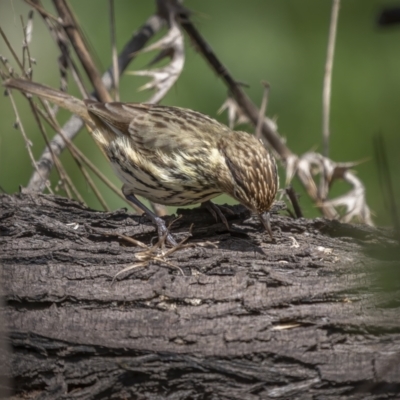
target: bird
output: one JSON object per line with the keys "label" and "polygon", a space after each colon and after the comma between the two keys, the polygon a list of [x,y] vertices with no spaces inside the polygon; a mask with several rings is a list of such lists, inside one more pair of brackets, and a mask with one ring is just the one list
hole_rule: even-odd
{"label": "bird", "polygon": [[150,219],[156,225],[159,238],[164,238],[169,245],[176,245],[176,242],[166,226],[164,220],[156,215],[135,196],[141,196],[152,202],[173,206],[185,206],[201,203],[205,205],[214,216],[219,216],[229,229],[226,219],[218,207],[209,200],[222,194],[227,194],[258,215],[262,224],[268,233],[273,238],[270,222],[270,210],[277,192],[279,184],[276,161],[260,140],[253,135],[246,132],[235,131],[202,113],[188,109],[155,104],[114,102],[103,103],[91,99],[81,100],[68,94],[38,83],[19,78],[10,78],[3,83],[7,89],[13,89],[45,99],[81,117],[101,149],[108,159],[115,173],[123,183],[122,192],[127,200],[139,207]]}

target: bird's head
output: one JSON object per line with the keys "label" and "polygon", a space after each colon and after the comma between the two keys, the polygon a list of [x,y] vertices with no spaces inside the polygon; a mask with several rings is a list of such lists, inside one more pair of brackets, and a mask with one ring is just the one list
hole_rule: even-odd
{"label": "bird's head", "polygon": [[230,140],[226,137],[220,141],[219,151],[224,157],[225,167],[221,173],[220,180],[225,192],[237,200],[249,209],[259,215],[260,220],[267,231],[272,238],[272,233],[270,223],[269,212],[277,192],[279,184],[276,162],[274,158],[257,138],[245,132],[234,132]]}

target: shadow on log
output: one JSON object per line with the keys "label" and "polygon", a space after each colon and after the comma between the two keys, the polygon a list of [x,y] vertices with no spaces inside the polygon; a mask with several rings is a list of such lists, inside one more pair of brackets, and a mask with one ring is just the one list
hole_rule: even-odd
{"label": "shadow on log", "polygon": [[[13,357],[7,358],[2,352],[1,359],[13,383],[15,399],[310,399],[357,399],[400,398],[400,304],[391,291],[385,290],[377,270],[389,273],[400,265],[397,261],[384,256],[397,246],[387,230],[351,225],[320,219],[294,219],[275,213],[271,219],[276,242],[272,242],[255,218],[251,218],[241,206],[230,207],[232,214],[227,216],[234,228],[246,232],[231,234],[203,209],[177,210],[183,217],[174,223],[172,230],[176,237],[186,237],[193,222],[191,242],[197,246],[178,250],[167,260],[184,271],[184,276],[176,269],[156,263],[124,273],[111,285],[113,276],[123,268],[135,262],[135,256],[144,249],[133,246],[117,235],[128,235],[149,245],[156,229],[143,217],[134,216],[124,210],[99,212],[61,197],[26,192],[17,195],[0,197],[1,273],[5,301],[1,316],[8,330]],[[393,287],[399,293],[398,281]]]}

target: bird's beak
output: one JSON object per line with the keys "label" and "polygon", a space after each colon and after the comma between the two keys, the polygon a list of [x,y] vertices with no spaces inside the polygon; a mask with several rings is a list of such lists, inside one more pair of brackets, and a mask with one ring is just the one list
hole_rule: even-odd
{"label": "bird's beak", "polygon": [[270,212],[266,212],[266,213],[259,214],[259,217],[262,223],[266,230],[269,234],[270,235],[272,240],[274,240],[274,238],[272,232],[270,221]]}

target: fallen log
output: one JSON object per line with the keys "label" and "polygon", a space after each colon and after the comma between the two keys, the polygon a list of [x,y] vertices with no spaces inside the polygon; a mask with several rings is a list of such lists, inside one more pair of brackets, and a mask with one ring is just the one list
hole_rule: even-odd
{"label": "fallen log", "polygon": [[[179,240],[191,234],[188,243],[195,246],[184,247],[167,256],[159,249],[135,246],[124,237],[129,236],[149,246],[156,230],[146,219],[123,210],[100,212],[65,198],[23,191],[20,195],[0,195],[0,259],[4,301],[1,313],[3,335],[7,333],[12,353],[10,358],[0,349],[0,359],[13,387],[15,399],[204,399],[314,398],[323,399],[351,398],[357,399],[400,398],[400,321],[399,282],[392,279],[390,291],[383,278],[395,276],[400,263],[395,255],[398,247],[389,230],[340,223],[323,219],[293,219],[280,212],[271,216],[275,242],[263,231],[257,219],[250,217],[242,206],[229,206],[228,218],[233,227],[231,233],[203,209],[177,210],[183,216],[172,225],[172,232]],[[144,261],[147,265],[124,272],[112,280],[119,271]]]}

